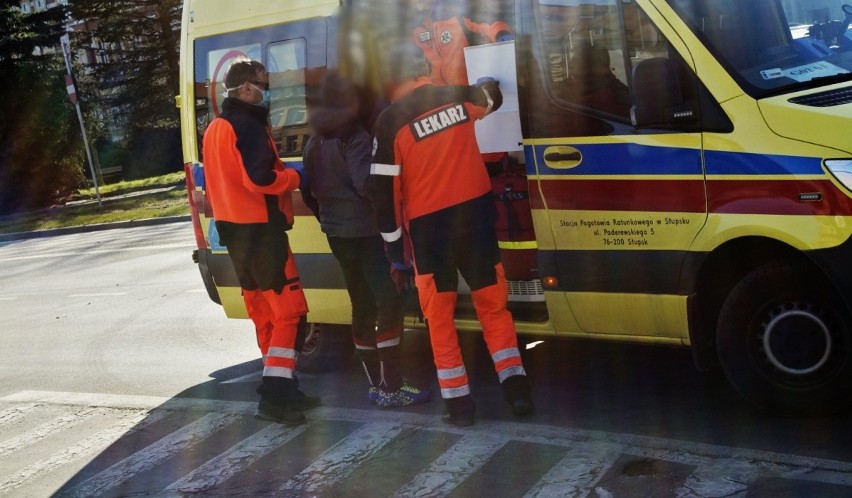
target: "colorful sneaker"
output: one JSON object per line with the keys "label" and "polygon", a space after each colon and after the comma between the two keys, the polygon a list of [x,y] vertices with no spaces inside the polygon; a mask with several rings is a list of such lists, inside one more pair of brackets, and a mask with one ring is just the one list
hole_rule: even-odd
{"label": "colorful sneaker", "polygon": [[368,391],[368,400],[370,404],[374,405],[378,405],[379,393],[380,392],[379,388],[375,387],[376,386],[371,386]]}
{"label": "colorful sneaker", "polygon": [[375,403],[379,406],[385,408],[398,407],[424,403],[428,401],[431,396],[431,392],[426,389],[421,389],[410,385],[405,380],[399,390],[395,391],[387,391],[381,388],[376,388]]}

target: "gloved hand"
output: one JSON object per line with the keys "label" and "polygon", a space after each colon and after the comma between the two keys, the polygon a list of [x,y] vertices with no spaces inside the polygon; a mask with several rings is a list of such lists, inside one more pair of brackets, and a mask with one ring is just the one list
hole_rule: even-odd
{"label": "gloved hand", "polygon": [[491,111],[496,111],[502,105],[503,99],[502,94],[499,88],[499,81],[491,77],[480,77],[476,82],[477,87],[483,90],[483,91],[493,103]]}
{"label": "gloved hand", "polygon": [[299,174],[300,178],[299,189],[304,191],[308,184],[308,176],[306,172],[302,163],[285,163],[285,168],[295,170]]}
{"label": "gloved hand", "polygon": [[514,36],[510,33],[506,32],[502,32],[504,33],[499,34],[496,40],[497,42],[501,42],[514,40]]}

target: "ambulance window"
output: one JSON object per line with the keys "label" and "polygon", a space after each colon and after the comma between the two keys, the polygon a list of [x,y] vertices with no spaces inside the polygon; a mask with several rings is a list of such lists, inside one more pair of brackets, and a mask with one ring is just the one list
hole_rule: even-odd
{"label": "ambulance window", "polygon": [[536,31],[540,34],[548,63],[548,77],[550,89],[554,97],[568,106],[582,108],[618,121],[627,122],[629,118],[630,102],[627,67],[624,50],[624,34],[621,26],[618,0],[540,0],[536,7]]}
{"label": "ambulance window", "polygon": [[270,120],[272,134],[281,155],[300,155],[308,134],[306,106],[306,66],[307,42],[300,38],[271,44],[267,48],[266,66],[269,72],[271,97]]}
{"label": "ambulance window", "polygon": [[[543,89],[530,89],[529,130],[531,137],[598,135],[667,132],[689,132],[702,130],[700,107],[708,106],[707,114],[713,123],[721,112],[701,85],[688,65],[636,3],[629,0],[535,0],[534,5],[534,23],[532,30],[534,59]],[[724,124],[710,128],[726,128],[727,122],[722,113]]]}
{"label": "ambulance window", "polygon": [[226,36],[219,36],[196,40],[195,53],[195,107],[196,125],[198,136],[198,146],[200,150],[203,135],[209,122],[220,114],[222,103],[225,99],[224,76],[232,61],[238,57],[247,57],[257,60],[261,60],[261,43],[251,42],[247,34]]}

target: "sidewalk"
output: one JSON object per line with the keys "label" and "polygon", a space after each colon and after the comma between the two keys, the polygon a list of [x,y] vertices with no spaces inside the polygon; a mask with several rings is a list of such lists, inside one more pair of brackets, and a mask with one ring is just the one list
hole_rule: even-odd
{"label": "sidewalk", "polygon": [[[0,234],[0,242],[47,237],[65,234],[104,230],[118,228],[125,228],[156,225],[168,223],[190,221],[191,217],[187,215],[139,219],[108,223],[103,223],[21,232]],[[136,191],[114,196],[102,197],[101,201],[105,203],[116,200],[179,189],[185,189],[185,185],[180,184],[176,185]],[[74,206],[97,203],[97,199],[86,199],[84,200],[70,201],[64,206]],[[5,219],[10,217],[0,217],[0,224]],[[52,208],[48,208],[40,211],[49,212]],[[17,216],[22,213],[12,215]]]}
{"label": "sidewalk", "polygon": [[0,234],[0,242],[4,242],[27,239],[48,237],[58,235],[122,228],[126,228],[144,226],[149,226],[177,222],[187,222],[191,220],[191,215],[151,218],[109,223],[94,224],[33,231],[27,232],[19,232],[4,234]]}

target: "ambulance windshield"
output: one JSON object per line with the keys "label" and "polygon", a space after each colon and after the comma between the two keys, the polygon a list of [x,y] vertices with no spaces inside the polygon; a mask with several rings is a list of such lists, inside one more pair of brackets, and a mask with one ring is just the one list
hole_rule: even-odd
{"label": "ambulance windshield", "polygon": [[703,0],[668,0],[709,48],[726,66],[752,96],[757,97],[783,93],[839,82],[852,80],[852,0],[748,0],[719,0],[711,2]]}

